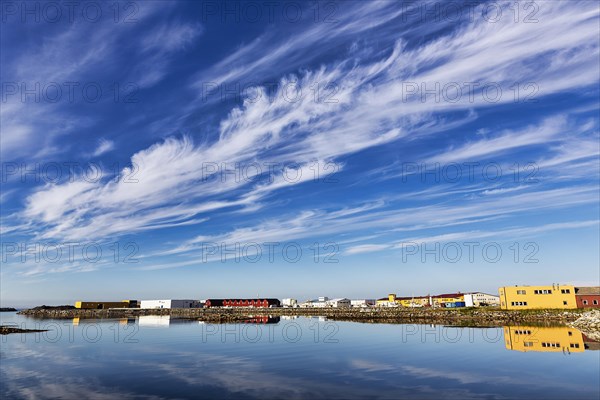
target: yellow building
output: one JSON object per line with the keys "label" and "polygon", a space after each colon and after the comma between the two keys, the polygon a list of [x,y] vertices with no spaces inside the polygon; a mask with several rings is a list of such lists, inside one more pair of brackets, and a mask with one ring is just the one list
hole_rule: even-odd
{"label": "yellow building", "polygon": [[382,298],[376,300],[376,306],[391,307],[397,306],[406,307],[419,307],[428,306],[430,303],[430,296],[408,297],[398,297],[394,294],[389,294],[388,297]]}
{"label": "yellow building", "polygon": [[450,303],[463,302],[465,301],[463,293],[452,293],[448,294],[442,294],[434,296],[431,296],[432,300],[432,305],[435,307],[440,307],[444,305],[446,303]]}
{"label": "yellow building", "polygon": [[398,297],[394,294],[390,294],[385,298],[381,298],[375,301],[377,306],[384,306],[421,307],[426,307],[430,306],[437,307],[441,307],[446,303],[464,302],[464,294],[460,293],[453,293],[449,294],[443,294],[431,296],[431,295],[424,296]]}
{"label": "yellow building", "polygon": [[544,352],[583,352],[585,349],[584,341],[582,333],[576,329],[565,327],[543,327],[521,326],[511,326],[509,327],[504,327],[504,333],[505,345],[507,349],[512,350],[525,352],[529,351]]}
{"label": "yellow building", "polygon": [[136,301],[128,300],[124,300],[119,302],[93,302],[77,301],[75,304],[75,308],[84,309],[98,309],[119,308],[130,308],[130,304],[133,302],[137,303]]}
{"label": "yellow building", "polygon": [[401,306],[406,307],[420,307],[429,306],[430,304],[430,297],[428,296],[422,296],[420,297],[410,297],[397,298],[396,300]]}
{"label": "yellow building", "polygon": [[376,306],[386,307],[393,306],[399,306],[399,299],[398,297],[397,299],[395,294],[390,294],[385,298],[381,298],[376,300]]}
{"label": "yellow building", "polygon": [[501,308],[510,310],[519,309],[539,309],[543,308],[554,309],[573,309],[577,307],[575,295],[575,288],[571,285],[553,285],[549,286],[519,286],[503,287],[499,288],[500,304]]}

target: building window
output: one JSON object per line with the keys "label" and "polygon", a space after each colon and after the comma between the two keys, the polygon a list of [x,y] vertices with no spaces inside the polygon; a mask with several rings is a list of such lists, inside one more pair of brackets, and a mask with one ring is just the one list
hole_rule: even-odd
{"label": "building window", "polygon": [[533,347],[533,342],[524,342],[524,347]]}
{"label": "building window", "polygon": [[583,305],[588,305],[588,301],[587,300],[583,300]]}
{"label": "building window", "polygon": [[579,344],[577,343],[571,343],[570,346],[572,348],[579,348]]}
{"label": "building window", "polygon": [[527,306],[527,302],[511,302],[511,305],[514,306]]}
{"label": "building window", "polygon": [[570,330],[568,333],[568,336],[572,336],[573,334]]}
{"label": "building window", "polygon": [[567,305],[567,301],[563,301],[563,305]]}
{"label": "building window", "polygon": [[517,294],[520,295],[524,295],[526,294],[526,290],[517,290]]}
{"label": "building window", "polygon": [[553,343],[543,342],[542,345],[542,347],[549,348],[560,348],[560,343]]}
{"label": "building window", "polygon": [[532,333],[532,331],[530,330],[515,330],[515,334],[520,335],[531,335]]}
{"label": "building window", "polygon": [[570,294],[570,289],[561,289],[561,293],[564,294]]}
{"label": "building window", "polygon": [[593,304],[596,305],[598,305],[598,300],[593,300]]}

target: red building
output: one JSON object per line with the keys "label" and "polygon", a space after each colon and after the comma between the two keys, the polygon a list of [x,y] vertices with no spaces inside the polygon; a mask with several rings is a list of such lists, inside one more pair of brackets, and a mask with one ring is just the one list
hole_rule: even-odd
{"label": "red building", "polygon": [[600,287],[576,287],[575,290],[576,303],[578,308],[600,308]]}
{"label": "red building", "polygon": [[278,299],[270,298],[265,298],[263,299],[207,299],[205,302],[205,307],[255,307],[279,307],[282,305]]}

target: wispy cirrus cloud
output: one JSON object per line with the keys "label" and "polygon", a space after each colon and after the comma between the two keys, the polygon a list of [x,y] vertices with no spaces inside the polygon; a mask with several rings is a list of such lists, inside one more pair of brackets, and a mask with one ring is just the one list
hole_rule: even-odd
{"label": "wispy cirrus cloud", "polygon": [[100,139],[98,145],[91,156],[96,157],[108,152],[114,149],[115,145],[113,141],[108,140],[104,139]]}
{"label": "wispy cirrus cloud", "polygon": [[[424,25],[415,21],[393,30],[405,10],[396,8],[393,2],[356,3],[347,6],[337,25],[317,24],[293,27],[296,36],[275,37],[268,32],[193,75],[191,87],[180,87],[169,95],[177,100],[180,93],[193,94],[201,82],[242,83],[261,77],[242,102],[197,131],[172,136],[192,116],[205,110],[197,101],[175,101],[174,114],[159,121],[168,126],[161,139],[127,148],[126,166],[116,176],[92,182],[78,176],[74,181],[36,187],[27,197],[14,225],[41,239],[105,238],[160,229],[199,225],[200,232],[188,233],[182,244],[156,254],[171,255],[195,251],[201,241],[238,241],[305,238],[321,234],[358,233],[378,229],[411,230],[420,227],[433,229],[513,216],[532,210],[549,210],[593,204],[598,199],[596,186],[568,179],[568,167],[578,168],[572,179],[581,179],[582,169],[596,164],[597,120],[585,124],[568,109],[537,116],[525,127],[496,129],[492,124],[483,136],[466,134],[450,142],[443,134],[473,123],[490,110],[522,106],[511,89],[515,84],[534,83],[538,101],[564,94],[575,96],[598,85],[598,8],[589,2],[547,2],[540,8],[538,24],[516,24],[509,17],[493,24],[482,18]],[[367,177],[374,166],[351,159],[370,151],[383,151],[392,145],[401,160],[406,155],[425,162],[454,162],[505,157],[535,147],[537,159],[547,167],[561,166],[566,180],[528,188],[524,185],[445,188],[434,187],[428,192],[408,189],[395,193],[396,201],[376,201],[364,207],[372,191],[382,198],[394,197],[374,185],[341,200],[346,207],[310,205],[288,213],[263,216],[259,224],[250,218],[220,231],[203,227],[215,217],[241,211],[261,212],[284,191],[309,184],[313,164],[332,166],[337,173],[356,169]],[[135,61],[126,76],[138,76],[142,89],[149,90],[167,77],[177,55],[190,49],[208,33],[203,25],[164,19],[152,30],[139,35],[131,53]],[[72,72],[84,76],[96,70],[102,58],[114,55],[116,45],[128,29],[116,33],[107,28],[97,30],[90,40],[99,44],[97,54],[86,51],[71,55],[70,44],[82,33],[75,28],[49,42],[41,57],[52,61],[57,53],[72,61]],[[40,130],[25,119],[26,112],[21,104],[10,104],[6,112],[9,134],[2,138],[12,149],[31,142]],[[214,165],[249,165],[253,163],[279,165],[272,173],[251,173],[248,179],[215,179]],[[455,83],[463,92],[457,100],[423,94],[420,90]],[[22,71],[47,77],[64,77],[60,61],[46,69]],[[472,83],[492,84],[504,94],[491,100]],[[353,254],[382,249],[381,244],[359,243],[348,251]],[[95,156],[107,155],[113,148],[113,141],[103,140],[94,151]],[[296,180],[283,179],[281,172],[286,164],[303,177]],[[278,84],[274,89],[260,84],[273,76]],[[369,51],[368,43],[387,43],[376,51]],[[30,112],[36,122],[47,109]],[[84,118],[71,120],[76,127],[90,122]],[[415,40],[415,32],[426,32],[431,35]],[[331,51],[344,42],[348,51]],[[414,155],[412,150],[416,141],[423,144]],[[356,23],[358,14],[371,23]],[[155,133],[156,127],[150,123],[144,127]],[[365,43],[355,38],[364,33]],[[32,58],[29,52],[19,63]],[[57,129],[60,135],[72,129]],[[45,149],[55,143],[50,138]]]}

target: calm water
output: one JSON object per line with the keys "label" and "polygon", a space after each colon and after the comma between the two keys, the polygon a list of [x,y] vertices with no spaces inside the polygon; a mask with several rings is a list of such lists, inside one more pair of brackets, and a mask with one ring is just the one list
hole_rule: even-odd
{"label": "calm water", "polygon": [[495,328],[457,328],[427,325],[398,325],[324,321],[317,318],[273,319],[267,324],[237,324],[213,325],[155,317],[144,317],[140,319],[91,321],[37,320],[18,316],[14,313],[0,313],[2,323],[14,323],[34,329],[37,324],[51,330],[45,333],[13,334],[2,337],[0,357],[1,398],[97,398],[102,399],[157,398],[305,399],[342,399],[365,398],[400,399],[598,399],[600,395],[600,351],[577,330],[527,327]]}

